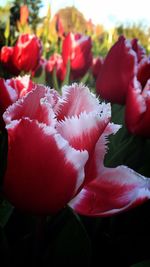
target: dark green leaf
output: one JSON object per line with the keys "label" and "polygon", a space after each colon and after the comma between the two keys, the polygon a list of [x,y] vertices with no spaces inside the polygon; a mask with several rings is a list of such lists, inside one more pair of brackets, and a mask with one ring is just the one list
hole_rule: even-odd
{"label": "dark green leaf", "polygon": [[58,79],[57,78],[56,67],[55,67],[52,73],[52,77],[53,83],[54,88],[59,91]]}
{"label": "dark green leaf", "polygon": [[124,106],[114,105],[112,107],[112,121],[115,123],[121,124],[123,126],[122,127],[116,134],[109,137],[108,152],[105,158],[105,165],[109,167],[115,167],[122,164],[130,167],[137,171],[146,176],[150,176],[149,162],[150,152],[150,140],[140,136],[133,135],[130,133],[128,131],[124,124]]}
{"label": "dark green leaf", "polygon": [[90,74],[89,70],[83,77],[80,81],[80,82],[84,84],[87,83],[88,79],[90,75]]}
{"label": "dark green leaf", "polygon": [[67,65],[66,75],[64,80],[62,84],[62,86],[67,85],[69,85],[70,79],[70,72],[71,68],[70,64],[70,60],[68,60]]}
{"label": "dark green leaf", "polygon": [[5,227],[5,226],[7,223],[13,211],[13,207],[10,203],[5,200],[1,200],[0,203],[0,227],[3,227],[1,228]]}
{"label": "dark green leaf", "polygon": [[2,187],[3,181],[3,177],[6,169],[7,163],[7,153],[8,147],[7,132],[5,129],[4,131],[0,133],[0,187]]}
{"label": "dark green leaf", "polygon": [[145,261],[138,263],[131,266],[132,267],[150,267],[150,261]]}
{"label": "dark green leaf", "polygon": [[38,74],[32,78],[33,81],[38,84],[45,84],[45,72],[43,69],[41,73],[40,72],[38,76]]}
{"label": "dark green leaf", "polygon": [[71,209],[67,207],[57,216],[54,221],[55,227],[51,225],[52,229],[53,229],[49,235],[49,244],[45,259],[47,266],[83,266],[90,266],[90,261],[91,251],[90,242],[87,234],[79,218]]}

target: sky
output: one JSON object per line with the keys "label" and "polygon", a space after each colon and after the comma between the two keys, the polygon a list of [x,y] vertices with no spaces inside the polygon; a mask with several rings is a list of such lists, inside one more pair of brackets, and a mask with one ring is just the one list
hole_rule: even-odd
{"label": "sky", "polygon": [[44,2],[43,0],[44,6],[42,13],[43,14],[47,8],[49,2],[51,4],[51,8],[52,14],[54,14],[61,8],[74,5],[79,10],[83,13],[85,18],[87,19],[91,18],[94,24],[103,24],[106,28],[110,28],[112,27],[117,23],[119,24],[120,22],[127,23],[132,22],[138,23],[140,22],[147,27],[150,27],[150,0],[126,0],[124,1],[118,0],[66,0],[45,0]]}
{"label": "sky", "polygon": [[[150,0],[123,0],[125,1],[117,0],[43,0],[43,7],[40,13],[42,16],[46,15],[48,5],[50,2],[52,15],[53,15],[61,8],[65,8],[66,6],[70,6],[74,5],[80,11],[83,13],[86,20],[91,18],[94,24],[103,24],[105,28],[111,28],[117,24],[122,23],[126,24],[129,23],[142,23],[146,27],[150,27]],[[6,0],[0,0],[0,6],[4,6],[8,1]]]}

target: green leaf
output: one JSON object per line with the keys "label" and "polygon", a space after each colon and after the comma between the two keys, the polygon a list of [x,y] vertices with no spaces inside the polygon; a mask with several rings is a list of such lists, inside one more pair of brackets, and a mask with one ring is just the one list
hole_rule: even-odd
{"label": "green leaf", "polygon": [[[4,34],[6,41],[8,40],[10,33],[10,21],[9,16],[6,23],[6,27],[4,33]],[[6,44],[7,46],[7,41]]]}
{"label": "green leaf", "polygon": [[68,60],[67,65],[66,75],[64,80],[62,84],[62,86],[67,85],[69,85],[70,81],[70,71],[71,69],[70,60]]}
{"label": "green leaf", "polygon": [[150,259],[149,261],[144,261],[133,265],[130,267],[150,267]]}
{"label": "green leaf", "polygon": [[105,158],[105,165],[109,167],[115,167],[119,165],[126,165],[131,168],[137,171],[146,176],[150,176],[149,162],[150,154],[150,140],[145,138],[141,136],[137,136],[130,133],[128,131],[125,125],[124,124],[124,106],[114,105],[112,105],[112,121],[115,123],[121,124],[123,126],[122,127],[116,134],[109,137],[108,151]]}
{"label": "green leaf", "polygon": [[47,265],[54,266],[73,266],[90,266],[91,248],[89,239],[87,234],[78,216],[68,207],[67,207],[55,218],[54,223],[52,229],[48,235],[50,242],[46,255],[46,261]]}
{"label": "green leaf", "polygon": [[90,75],[90,74],[89,70],[83,77],[80,81],[80,82],[84,84],[87,83],[88,79]]}
{"label": "green leaf", "polygon": [[32,79],[35,83],[40,84],[45,84],[45,72],[43,69],[39,76],[36,76],[32,77]]}
{"label": "green leaf", "polygon": [[4,228],[8,221],[12,213],[14,208],[10,203],[5,200],[1,200],[0,203],[0,227]]}
{"label": "green leaf", "polygon": [[56,71],[56,67],[54,67],[52,74],[53,85],[56,90],[59,91],[59,87],[58,82]]}
{"label": "green leaf", "polygon": [[3,183],[3,177],[6,169],[7,163],[7,157],[8,145],[7,141],[8,142],[7,132],[5,129],[4,131],[0,133],[0,187],[2,187]]}

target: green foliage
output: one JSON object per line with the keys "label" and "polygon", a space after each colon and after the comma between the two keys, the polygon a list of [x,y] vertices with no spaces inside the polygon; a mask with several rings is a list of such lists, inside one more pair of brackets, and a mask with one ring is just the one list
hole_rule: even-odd
{"label": "green foliage", "polygon": [[33,32],[36,32],[37,25],[41,22],[41,18],[39,18],[39,11],[42,6],[42,1],[40,0],[33,1],[31,0],[14,0],[11,9],[11,14],[10,19],[11,25],[15,27],[16,26],[16,22],[19,20],[20,16],[20,6],[25,4],[26,5],[28,6],[29,12],[29,24],[31,24]]}
{"label": "green foliage", "polygon": [[[8,25],[10,13],[10,7],[8,6],[4,6],[6,7],[0,7],[0,48],[5,45],[5,35],[4,37],[6,29],[7,27],[7,31],[8,33],[9,27],[9,23]],[[7,33],[5,34],[7,35]]]}
{"label": "green foliage", "polygon": [[125,25],[120,25],[116,27],[116,32],[117,30],[118,35],[122,35],[123,34],[127,39],[131,39],[135,38],[139,39],[139,40],[141,44],[145,48],[147,52],[149,52],[149,48],[148,44],[150,44],[150,31],[148,28],[146,31],[144,25],[140,24],[132,24],[134,25],[123,26]]}
{"label": "green foliage", "polygon": [[139,263],[138,263],[131,266],[132,267],[149,267],[150,265],[150,261],[144,261]]}
{"label": "green foliage", "polygon": [[46,263],[46,266],[53,266],[51,267],[60,266],[90,266],[91,248],[90,241],[83,225],[79,217],[68,207],[67,207],[59,213],[52,221],[48,228],[47,234],[48,242],[49,244],[45,254],[45,258],[44,263]]}
{"label": "green foliage", "polygon": [[131,168],[140,173],[148,177],[150,177],[149,161],[150,155],[150,140],[140,136],[136,136],[129,133],[125,126],[124,121],[124,106],[120,106],[116,104],[112,105],[112,120],[114,123],[122,125],[121,129],[114,135],[112,135],[109,139],[108,152],[105,158],[105,162],[106,166],[111,167],[115,167],[119,165],[126,165]]}
{"label": "green foliage", "polygon": [[0,227],[3,228],[4,228],[13,212],[14,207],[13,209],[13,207],[10,203],[5,200],[0,200]]}
{"label": "green foliage", "polygon": [[2,132],[0,132],[0,189],[3,183],[3,177],[6,169],[7,163],[7,156],[8,144],[7,131],[5,130]]}

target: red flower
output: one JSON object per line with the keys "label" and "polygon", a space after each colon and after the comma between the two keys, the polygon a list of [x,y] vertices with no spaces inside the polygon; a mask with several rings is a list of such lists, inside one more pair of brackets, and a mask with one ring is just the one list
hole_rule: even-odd
{"label": "red flower", "polygon": [[97,98],[84,86],[74,84],[71,86],[64,86],[61,97],[56,91],[40,85],[26,95],[23,99],[19,100],[7,109],[3,116],[5,121],[9,139],[8,148],[8,157],[7,168],[4,179],[4,192],[7,197],[14,205],[20,209],[37,214],[47,214],[56,212],[62,208],[72,199],[71,206],[79,213],[92,216],[107,215],[119,212],[142,202],[150,197],[149,186],[149,180],[138,174],[129,168],[122,166],[115,168],[105,168],[103,164],[104,157],[106,150],[106,137],[115,132],[121,127],[110,123],[110,104],[100,104]]}
{"label": "red flower", "polygon": [[62,54],[63,60],[65,65],[67,65],[68,60],[70,60],[71,68],[71,74],[73,79],[77,79],[83,77],[86,72],[87,72],[89,68],[92,64],[92,54],[91,50],[92,46],[91,38],[87,36],[84,36],[80,34],[77,34],[69,33],[66,37],[63,42],[62,50]]}
{"label": "red flower", "polygon": [[10,73],[14,75],[18,75],[20,72],[20,71],[15,65],[13,61],[13,55],[14,49],[13,47],[3,46],[0,52],[0,60],[4,68]]}
{"label": "red flower", "polygon": [[36,68],[36,69],[33,70],[31,74],[33,78],[34,77],[38,77],[43,74],[42,73],[44,70],[45,72],[45,67],[47,63],[47,60],[45,58],[41,57],[38,65]]}
{"label": "red flower", "polygon": [[96,82],[96,89],[98,94],[103,98],[111,102],[120,104],[124,104],[126,100],[127,91],[129,86],[129,84],[136,72],[137,64],[137,55],[135,51],[133,50],[131,42],[127,40],[122,36],[121,36],[117,42],[113,45],[105,59],[104,63],[102,67]]}
{"label": "red flower", "polygon": [[150,122],[150,58],[148,57],[143,57],[139,63],[137,70],[137,73],[130,83],[127,96],[126,108],[125,113],[125,117],[126,125],[129,131],[134,134],[139,135],[146,137],[150,137],[150,130],[148,126]]}
{"label": "red flower", "polygon": [[48,77],[50,73],[51,75],[54,69],[55,68],[56,68],[56,72],[57,78],[61,81],[63,81],[65,77],[66,71],[66,67],[63,62],[62,56],[59,54],[56,53],[52,55],[47,62],[47,63],[45,67],[46,73]]}
{"label": "red flower", "polygon": [[30,91],[30,90],[34,88],[34,85],[30,79],[27,75],[23,77],[19,77],[5,80],[1,78],[0,79],[0,107],[1,105],[0,114],[0,129],[3,129],[5,125],[2,117],[3,114],[7,108],[9,106],[15,102],[20,98],[21,98]]}
{"label": "red flower", "polygon": [[23,97],[28,92],[32,89],[33,89],[34,85],[30,79],[30,77],[26,75],[27,76],[21,77],[13,78],[5,80],[1,78],[0,79],[0,99],[1,113],[0,115],[2,115],[4,111],[5,111],[7,107],[17,101],[18,99]]}
{"label": "red flower", "polygon": [[132,49],[135,51],[138,59],[138,63],[139,62],[144,58],[145,58],[146,54],[146,52],[144,48],[140,45],[139,46],[138,39],[134,38],[135,39],[131,40]]}
{"label": "red flower", "polygon": [[92,73],[95,79],[97,78],[100,71],[104,62],[104,59],[101,57],[96,57],[98,58],[93,58],[92,67]]}
{"label": "red flower", "polygon": [[38,38],[34,35],[27,34],[23,34],[21,35],[20,35],[15,46],[14,47],[13,59],[14,63],[19,70],[20,68],[20,71],[24,71],[27,72],[35,70],[39,63],[42,51],[42,47],[40,39]]}
{"label": "red flower", "polygon": [[65,32],[64,33],[64,29],[62,21],[58,13],[56,16],[56,31],[59,37],[62,38],[63,37]]}

